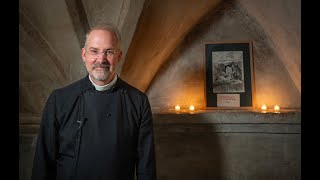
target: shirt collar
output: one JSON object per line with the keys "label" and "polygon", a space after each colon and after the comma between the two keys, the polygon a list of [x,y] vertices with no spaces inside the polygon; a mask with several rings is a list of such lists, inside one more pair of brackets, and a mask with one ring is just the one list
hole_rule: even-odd
{"label": "shirt collar", "polygon": [[97,91],[104,91],[109,89],[114,86],[118,78],[117,75],[118,77],[117,73],[116,75],[111,82],[105,85],[101,86],[98,85],[94,83],[91,79],[90,74],[89,76],[89,80],[90,80],[92,84],[95,88]]}

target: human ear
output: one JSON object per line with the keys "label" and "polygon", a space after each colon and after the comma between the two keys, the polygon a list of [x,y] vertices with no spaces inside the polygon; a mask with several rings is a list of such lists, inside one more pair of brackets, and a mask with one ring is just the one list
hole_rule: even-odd
{"label": "human ear", "polygon": [[83,47],[81,50],[82,59],[85,63],[86,60],[86,57],[85,50]]}

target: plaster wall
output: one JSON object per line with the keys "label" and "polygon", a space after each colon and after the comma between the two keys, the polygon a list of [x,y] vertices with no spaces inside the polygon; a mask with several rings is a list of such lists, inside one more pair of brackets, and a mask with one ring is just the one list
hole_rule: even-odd
{"label": "plaster wall", "polygon": [[46,100],[49,94],[54,88],[63,86],[70,82],[75,81],[80,76],[85,75],[85,69],[82,63],[80,51],[80,45],[73,28],[71,20],[67,10],[65,2],[61,0],[53,1],[47,1],[35,0],[31,1],[25,0],[19,0],[19,15],[20,17],[19,30],[19,108],[20,116],[28,117],[29,116],[40,116]]}
{"label": "plaster wall", "polygon": [[281,0],[277,1],[261,0],[258,1],[254,0],[239,0],[244,8],[251,14],[260,25],[261,27],[270,39],[279,58],[285,66],[285,68],[288,72],[294,84],[301,94],[301,0]]}
{"label": "plaster wall", "polygon": [[[301,75],[300,70],[301,64],[300,49],[301,23],[300,0],[289,1],[287,0],[275,1],[261,0],[257,1],[245,0],[234,1],[230,0],[223,3],[211,12],[188,33],[165,62],[148,86],[147,93],[153,109],[170,109],[177,104],[188,106],[192,103],[198,110],[204,107],[204,43],[227,41],[253,41],[253,54],[256,102],[254,102],[257,107],[263,104],[271,105],[279,104],[281,108],[295,108],[299,109],[301,105],[300,82]],[[82,45],[79,41],[72,22],[74,16],[68,9],[65,1],[59,0],[55,1],[19,0],[19,14],[20,18],[19,27],[19,105],[20,121],[24,123],[39,123],[39,119],[46,100],[52,90],[79,79],[85,75],[86,71],[82,61],[80,53]],[[123,58],[117,70],[120,75],[122,66],[125,61],[127,51],[135,32],[137,23],[145,0],[134,1],[126,0],[119,1],[111,0],[106,1],[96,0],[91,2],[83,0],[83,4],[89,24],[92,25],[101,21],[110,21],[116,24],[121,31],[123,38],[122,46],[123,52]],[[139,68],[136,72],[143,72]],[[155,51],[162,52],[161,48]],[[154,62],[154,66],[160,65]],[[138,62],[139,58],[133,61]]]}
{"label": "plaster wall", "polygon": [[296,86],[289,73],[286,66],[279,55],[278,49],[270,39],[267,33],[261,27],[258,23],[238,1],[232,1],[222,5],[216,11],[209,14],[197,25],[188,34],[177,48],[165,65],[161,68],[159,72],[153,80],[147,92],[151,102],[151,106],[156,110],[167,109],[173,109],[177,103],[184,108],[188,108],[192,104],[198,109],[203,109],[205,100],[204,87],[204,74],[205,70],[204,63],[205,62],[204,51],[205,43],[224,42],[252,42],[253,46],[253,55],[255,99],[254,105],[259,108],[264,104],[269,105],[270,108],[277,104],[284,108],[301,108],[301,98],[298,86]]}

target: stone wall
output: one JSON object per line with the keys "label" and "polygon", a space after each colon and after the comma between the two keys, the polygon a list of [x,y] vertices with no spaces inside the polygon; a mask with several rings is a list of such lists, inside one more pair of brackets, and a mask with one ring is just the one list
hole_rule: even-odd
{"label": "stone wall", "polygon": [[[276,179],[287,180],[301,179],[301,113],[296,111],[290,111],[278,113],[266,113],[243,111],[197,111],[193,113],[180,113],[168,112],[154,113],[154,126],[158,180],[175,180],[179,179],[190,180],[222,179],[237,180],[242,179],[251,180]],[[31,174],[32,162],[36,139],[34,134],[26,134],[20,133],[20,167],[19,171],[20,180],[29,180]]]}
{"label": "stone wall", "polygon": [[294,112],[278,114],[270,113],[265,114],[257,112],[221,112],[214,111],[191,114],[161,114],[155,115],[155,134],[157,158],[157,166],[158,178],[161,180],[167,179],[173,180],[177,179],[192,180],[199,179],[203,180],[222,179],[237,180],[242,179],[249,180],[278,179],[285,180],[300,179],[301,155],[301,120],[300,113]]}

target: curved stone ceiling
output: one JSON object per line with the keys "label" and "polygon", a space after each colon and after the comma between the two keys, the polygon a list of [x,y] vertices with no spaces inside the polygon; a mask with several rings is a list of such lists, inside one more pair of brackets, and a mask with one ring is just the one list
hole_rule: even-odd
{"label": "curved stone ceiling", "polygon": [[155,0],[153,1],[147,1],[144,6],[134,37],[130,45],[121,73],[122,78],[142,91],[146,91],[150,83],[161,66],[168,58],[173,51],[179,44],[184,37],[203,16],[214,9],[222,0],[208,0],[198,1],[190,0],[186,1],[172,0]]}
{"label": "curved stone ceiling", "polygon": [[[171,1],[170,0],[162,1],[153,0],[146,3],[134,36],[129,48],[121,73],[121,77],[142,91],[146,91],[150,83],[155,76],[159,69],[167,60],[170,55],[190,29],[207,13],[214,10],[220,1],[214,1],[210,0],[204,1],[183,1],[183,3],[177,0]],[[301,25],[300,21],[301,19],[300,9],[301,3],[299,0],[292,1],[288,0],[275,1],[265,0],[258,1],[252,0],[238,0],[248,12],[257,22],[263,29],[275,48],[274,48],[290,75],[297,89],[301,94],[301,53],[300,49]],[[229,1],[222,1],[226,3]]]}
{"label": "curved stone ceiling", "polygon": [[[82,61],[80,52],[84,42],[84,35],[89,26],[101,21],[107,21],[116,24],[120,30],[123,38],[122,47],[124,54],[123,59],[117,70],[123,79],[145,92],[161,67],[168,59],[171,54],[185,36],[203,16],[214,10],[220,3],[228,1],[214,0],[204,0],[200,1],[186,0],[86,0],[79,1],[71,0],[43,1],[39,0],[19,0],[19,14],[20,18],[19,27],[19,103],[20,123],[38,123],[45,101],[52,90],[81,78],[86,74],[85,68]],[[297,0],[292,1],[288,0],[263,0],[259,1],[251,0],[238,0],[256,21],[267,35],[274,46],[279,58],[285,66],[299,92],[301,92],[301,63],[300,38],[301,18],[300,9],[301,1]]]}

